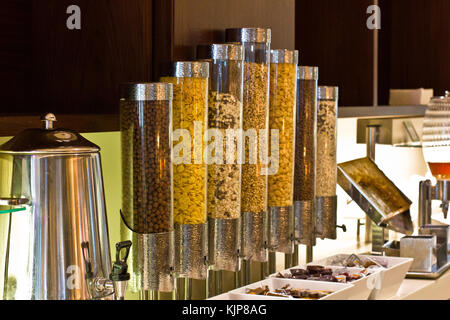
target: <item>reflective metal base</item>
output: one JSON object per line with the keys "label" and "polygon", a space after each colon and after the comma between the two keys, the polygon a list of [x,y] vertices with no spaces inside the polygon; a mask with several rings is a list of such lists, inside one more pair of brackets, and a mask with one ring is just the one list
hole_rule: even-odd
{"label": "reflective metal base", "polygon": [[175,224],[175,270],[178,277],[204,280],[207,276],[208,253],[207,224],[193,224],[192,225],[186,224]]}
{"label": "reflective metal base", "polygon": [[280,252],[288,254],[292,254],[294,251],[294,223],[293,206],[287,206],[285,207],[269,207],[268,232],[268,250],[272,252]]}
{"label": "reflective metal base", "polygon": [[240,227],[241,229],[240,219],[215,219],[209,218],[208,221],[209,262],[210,266],[210,270],[217,271],[222,270],[236,272],[240,270],[240,258],[239,256],[240,252],[241,240]]}
{"label": "reflective metal base", "polygon": [[309,246],[314,246],[316,240],[314,228],[315,228],[315,210],[314,212],[315,204],[315,200],[309,200],[307,201],[294,201],[294,220],[295,238],[297,243]]}
{"label": "reflective metal base", "polygon": [[317,208],[316,217],[316,235],[323,239],[337,239],[337,230],[336,232],[337,224],[337,196],[333,196],[329,197],[318,197],[316,204]]}
{"label": "reflective metal base", "polygon": [[171,232],[154,234],[138,235],[137,249],[138,253],[137,255],[138,259],[137,270],[135,270],[140,281],[141,290],[150,291],[170,292],[174,290],[174,276],[173,272],[174,268],[174,251],[174,233],[172,230]]}
{"label": "reflective metal base", "polygon": [[267,220],[268,222],[267,212],[251,213],[253,212],[244,212],[241,217],[242,221],[241,235],[242,243],[241,256],[243,259],[258,262],[267,262],[268,258],[267,247]]}

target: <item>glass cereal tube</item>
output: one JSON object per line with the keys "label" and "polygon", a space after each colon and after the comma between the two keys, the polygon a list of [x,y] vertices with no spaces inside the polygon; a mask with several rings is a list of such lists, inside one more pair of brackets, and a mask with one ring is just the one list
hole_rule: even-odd
{"label": "glass cereal tube", "polygon": [[[239,257],[241,205],[240,201],[241,181],[241,165],[238,154],[242,152],[242,147],[238,142],[241,135],[242,121],[243,76],[243,66],[244,50],[241,44],[211,44],[197,46],[197,58],[210,63],[210,86],[208,106],[208,129],[213,131],[215,135],[214,140],[216,148],[215,152],[207,152],[211,157],[208,162],[208,201],[207,205],[208,217],[209,251],[210,270],[240,271]],[[222,145],[217,144],[216,138],[221,138]],[[218,153],[217,148],[222,148],[222,153]],[[230,131],[233,135],[228,139]],[[214,294],[223,293],[219,291]],[[218,291],[220,286],[216,286]]]}
{"label": "glass cereal tube", "polygon": [[160,80],[173,84],[173,148],[172,152],[173,162],[173,205],[175,229],[175,270],[179,278],[202,280],[206,279],[207,273],[207,223],[207,166],[203,158],[204,148],[203,136],[207,130],[207,126],[209,66],[208,62],[174,62],[172,76],[163,78]]}
{"label": "glass cereal tube", "polygon": [[[271,50],[270,81],[269,125],[270,130],[278,130],[279,139],[278,158],[278,171],[274,174],[269,174],[268,181],[268,207],[277,207],[292,206],[293,202],[293,178],[294,166],[295,114],[296,100],[298,51],[286,50]],[[274,156],[274,150],[271,150],[271,156]]]}
{"label": "glass cereal tube", "polygon": [[268,118],[269,84],[271,30],[262,28],[237,28],[226,30],[226,41],[241,43],[244,47],[243,113],[243,131],[244,157],[242,165],[241,187],[242,248],[241,252],[243,259],[258,262],[267,262],[267,176],[265,172],[267,165],[265,157],[268,153],[266,146],[262,145],[260,141],[267,142],[268,138]]}
{"label": "glass cereal tube", "polygon": [[[207,63],[185,62],[177,62],[174,66],[175,72],[173,77],[164,77],[160,80],[173,84],[173,109],[174,155],[173,172],[174,194],[174,222],[178,224],[201,224],[206,222],[206,165],[203,160],[203,135],[207,128],[207,109],[208,77],[209,71]],[[188,143],[191,153],[185,155],[184,150],[178,151],[177,144],[186,142],[176,132],[180,129],[189,134],[190,139]]]}

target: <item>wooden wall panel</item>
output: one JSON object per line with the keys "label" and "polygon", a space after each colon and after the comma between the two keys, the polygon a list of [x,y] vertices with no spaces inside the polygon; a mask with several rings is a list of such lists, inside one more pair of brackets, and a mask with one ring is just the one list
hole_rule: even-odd
{"label": "wooden wall panel", "polygon": [[[118,113],[119,93],[118,89],[121,82],[134,81],[151,81],[152,49],[152,0],[135,0],[131,1],[115,0],[33,0],[32,41],[32,82],[30,99],[37,103],[22,107],[21,112],[30,112],[37,110],[53,110],[57,113]],[[66,8],[73,4],[80,6],[82,14],[82,29],[73,31],[66,28]]]}
{"label": "wooden wall panel", "polygon": [[195,46],[203,43],[222,42],[226,39],[224,29],[238,27],[270,27],[272,30],[272,48],[281,48],[294,49],[295,45],[295,0],[216,0],[212,1],[198,0],[174,0],[174,51],[173,56],[174,60],[195,59]]}
{"label": "wooden wall panel", "polygon": [[17,112],[26,103],[26,88],[29,88],[30,81],[31,53],[30,33],[31,31],[31,8],[29,0],[2,0],[0,3],[0,113],[8,113]]}
{"label": "wooden wall panel", "polygon": [[373,104],[373,32],[367,28],[366,23],[368,16],[366,12],[367,8],[374,1],[368,0],[297,0],[296,5],[296,48],[300,53],[300,64],[305,65],[319,66],[319,85],[331,85],[340,87],[340,106],[368,106]]}
{"label": "wooden wall panel", "polygon": [[383,23],[380,38],[382,53],[389,55],[380,66],[380,72],[384,81],[384,85],[380,93],[386,103],[388,99],[389,88],[397,89],[428,88],[433,88],[436,95],[443,95],[445,90],[450,89],[450,43],[449,39],[450,21],[448,14],[450,10],[450,0],[381,0]]}

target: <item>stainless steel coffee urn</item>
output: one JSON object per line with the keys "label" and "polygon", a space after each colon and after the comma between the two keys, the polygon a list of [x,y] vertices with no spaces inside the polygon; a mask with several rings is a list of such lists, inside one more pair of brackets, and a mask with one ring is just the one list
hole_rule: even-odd
{"label": "stainless steel coffee urn", "polygon": [[54,128],[55,116],[48,113],[43,119],[44,129],[27,129],[0,147],[0,298],[14,300],[61,300],[84,299],[122,299],[129,276],[126,261],[131,245],[130,241],[117,244],[117,260],[112,267],[101,169],[100,148],[73,131]]}

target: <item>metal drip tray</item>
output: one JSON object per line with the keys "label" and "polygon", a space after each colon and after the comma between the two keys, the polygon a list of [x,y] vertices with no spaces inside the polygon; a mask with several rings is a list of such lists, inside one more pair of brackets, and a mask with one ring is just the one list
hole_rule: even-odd
{"label": "metal drip tray", "polygon": [[412,202],[388,179],[372,160],[367,157],[339,164],[338,165],[338,183],[347,193],[360,207],[377,225],[405,234],[410,235],[414,232],[409,209]]}

